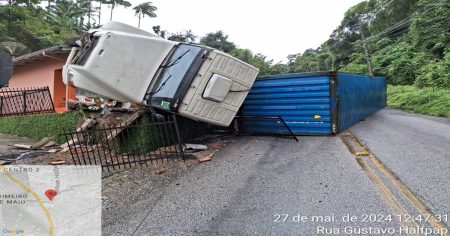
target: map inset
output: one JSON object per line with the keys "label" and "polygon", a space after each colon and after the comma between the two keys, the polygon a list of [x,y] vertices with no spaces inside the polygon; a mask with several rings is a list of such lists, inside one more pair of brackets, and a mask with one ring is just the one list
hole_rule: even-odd
{"label": "map inset", "polygon": [[101,235],[101,166],[62,166],[22,165],[0,166],[0,235],[50,235]]}

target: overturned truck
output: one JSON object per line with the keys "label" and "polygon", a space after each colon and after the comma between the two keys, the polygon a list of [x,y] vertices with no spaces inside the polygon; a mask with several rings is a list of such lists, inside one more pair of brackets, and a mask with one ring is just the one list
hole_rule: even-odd
{"label": "overturned truck", "polygon": [[163,39],[156,35],[118,22],[111,22],[99,28],[89,30],[82,40],[81,50],[77,51],[73,49],[63,70],[63,76],[65,84],[72,83],[76,87],[106,97],[119,101],[136,103],[162,110],[172,112],[191,119],[221,126],[229,126],[242,104],[258,74],[258,69],[233,57],[215,49],[200,45],[175,42]]}

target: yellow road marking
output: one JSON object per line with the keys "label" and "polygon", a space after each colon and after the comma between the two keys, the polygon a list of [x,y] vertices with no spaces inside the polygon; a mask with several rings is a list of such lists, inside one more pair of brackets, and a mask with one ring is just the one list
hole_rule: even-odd
{"label": "yellow road marking", "polygon": [[[414,206],[422,215],[428,215],[430,216],[428,221],[434,228],[439,229],[443,233],[442,229],[447,229],[447,232],[450,232],[450,228],[445,224],[437,219],[432,211],[412,192],[406,185],[401,182],[397,176],[391,171],[372,153],[369,158],[377,167],[393,184],[396,188],[400,190],[403,194]],[[449,233],[443,235],[450,235]]]}
{"label": "yellow road marking", "polygon": [[[348,131],[344,131],[340,136],[342,140],[352,154],[356,156],[366,156],[370,154],[368,150],[358,141],[360,140],[355,139],[352,134]],[[353,143],[361,150],[359,151],[355,150]]]}
{"label": "yellow road marking", "polygon": [[362,143],[355,137],[353,140],[356,144],[362,151],[361,152],[357,152],[357,154],[354,154],[358,156],[359,155],[368,155],[371,153],[365,148],[367,147],[364,147]]}
{"label": "yellow road marking", "polygon": [[[450,228],[446,224],[441,221],[437,220],[436,215],[402,182],[399,179],[393,172],[378,159],[376,155],[363,145],[361,143],[354,134],[349,131],[346,131],[341,134],[341,139],[348,148],[350,152],[356,156],[359,153],[367,153],[363,156],[368,156],[368,158],[385,177],[394,185],[395,189],[402,193],[422,215],[425,215],[429,216],[428,222],[433,227],[441,232],[450,232]],[[392,200],[388,195],[392,193],[383,182],[376,174],[372,167],[359,157],[356,158],[358,163],[366,172],[371,180],[380,191],[384,200],[388,202]],[[351,139],[355,144],[361,148],[362,152],[356,152],[347,139]],[[397,203],[402,209],[404,209],[393,194],[392,196],[396,202],[391,206],[392,202],[387,204],[394,208]],[[450,233],[446,233],[442,236],[450,236]],[[416,225],[418,224],[414,221]]]}
{"label": "yellow road marking", "polygon": [[361,152],[354,152],[352,153],[356,156],[366,156],[370,154],[370,153],[363,151]]}
{"label": "yellow road marking", "polygon": [[[396,215],[400,215],[402,216],[409,215],[406,209],[402,206],[398,200],[394,195],[383,182],[376,174],[372,167],[367,164],[364,160],[358,157],[356,159],[358,163],[363,169],[366,173],[371,181],[378,190],[381,196],[386,203],[394,213]],[[411,222],[403,221],[398,222],[404,227],[413,228],[418,228],[419,226],[415,221]]]}
{"label": "yellow road marking", "polygon": [[32,190],[27,186],[21,182],[10,173],[6,171],[4,166],[0,164],[0,170],[2,170],[9,179],[17,184],[26,191],[32,194],[39,204],[42,210],[43,210],[50,225],[49,234],[49,236],[53,236],[54,226],[54,224],[49,212],[46,208],[36,192],[35,192]]}

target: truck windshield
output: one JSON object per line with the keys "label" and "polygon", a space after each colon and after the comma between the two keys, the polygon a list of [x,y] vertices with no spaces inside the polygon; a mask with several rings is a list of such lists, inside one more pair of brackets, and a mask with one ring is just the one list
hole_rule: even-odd
{"label": "truck windshield", "polygon": [[196,60],[202,51],[202,48],[194,45],[180,44],[177,47],[166,64],[162,66],[164,70],[153,87],[150,98],[150,105],[158,107],[169,111],[175,101],[176,102],[179,89],[184,85],[191,82],[192,78],[196,74],[188,73],[194,70],[198,70],[195,65]]}

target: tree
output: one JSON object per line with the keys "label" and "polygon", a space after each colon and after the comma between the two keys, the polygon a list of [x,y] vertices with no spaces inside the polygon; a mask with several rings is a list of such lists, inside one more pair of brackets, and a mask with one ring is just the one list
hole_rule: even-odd
{"label": "tree", "polygon": [[10,5],[19,6],[25,6],[29,8],[34,8],[38,5],[39,5],[41,1],[39,0],[18,0],[12,1],[14,0],[8,0],[8,4]]}
{"label": "tree", "polygon": [[196,38],[196,37],[191,30],[188,30],[183,33],[183,32],[174,33],[170,35],[167,39],[170,40],[180,42],[193,42]]}
{"label": "tree", "polygon": [[55,2],[55,4],[50,6],[48,14],[50,20],[56,25],[60,27],[80,32],[82,31],[83,24],[82,16],[89,10],[88,6],[83,2],[78,4],[74,2],[66,0],[60,0]]}
{"label": "tree", "polygon": [[126,8],[131,6],[133,5],[129,2],[125,0],[108,0],[103,3],[111,5],[110,21],[112,21],[113,13],[114,8],[117,6],[122,6]]}
{"label": "tree", "polygon": [[97,25],[100,25],[101,23],[101,19],[102,5],[104,4],[108,4],[107,1],[108,0],[94,0],[92,1],[98,2],[98,6],[97,6],[93,8],[93,12],[97,14],[97,16],[96,14],[98,20],[97,21]]}
{"label": "tree", "polygon": [[229,54],[239,59],[256,67],[260,70],[259,75],[267,75],[271,74],[274,70],[284,70],[277,64],[275,69],[272,64],[274,62],[271,60],[267,60],[267,57],[261,54],[253,54],[252,50],[246,49],[236,48],[229,52]]}
{"label": "tree", "polygon": [[1,49],[10,53],[12,55],[10,56],[16,57],[30,52],[28,47],[27,46],[17,42],[1,42],[0,45],[0,49]]}
{"label": "tree", "polygon": [[[13,6],[0,6],[0,42],[9,42],[2,46],[6,45],[9,51],[14,51],[14,56],[19,56],[25,53],[56,45],[65,41],[65,39],[76,36],[74,31],[68,28],[59,26],[48,14],[43,8],[37,7]],[[75,17],[74,22],[78,21]]]}
{"label": "tree", "polygon": [[135,10],[135,15],[138,16],[138,28],[140,28],[141,17],[141,15],[143,19],[146,16],[153,18],[157,17],[157,15],[155,13],[157,9],[158,8],[154,6],[153,7],[152,2],[144,2],[134,7],[133,10]]}
{"label": "tree", "polygon": [[167,31],[165,30],[161,30],[161,27],[158,25],[154,26],[153,25],[153,29],[154,33],[161,37],[165,39],[166,37]]}
{"label": "tree", "polygon": [[293,72],[317,71],[320,70],[319,55],[318,57],[319,51],[319,50],[312,49],[308,49],[302,54],[292,55],[288,56],[289,61],[290,59],[289,68],[289,72]]}
{"label": "tree", "polygon": [[228,35],[227,35],[222,31],[218,31],[214,33],[209,33],[200,40],[200,44],[202,44],[210,47],[215,48],[224,52],[227,53],[231,51],[236,48],[236,45],[228,40]]}

